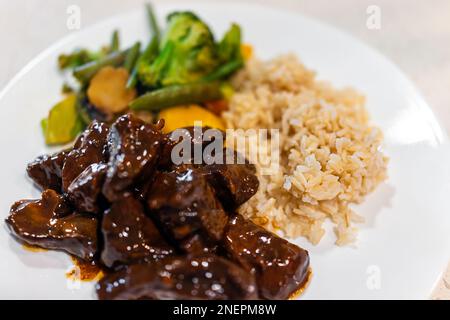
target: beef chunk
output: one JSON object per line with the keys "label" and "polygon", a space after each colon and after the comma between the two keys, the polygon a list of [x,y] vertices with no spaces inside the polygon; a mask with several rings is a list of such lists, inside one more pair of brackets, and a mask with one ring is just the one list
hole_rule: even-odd
{"label": "beef chunk", "polygon": [[224,164],[213,164],[205,166],[203,169],[207,174],[208,182],[213,186],[216,193],[225,209],[229,211],[234,211],[241,205],[247,201],[257,192],[259,185],[259,181],[255,174],[256,172],[255,165],[246,163],[244,164]]}
{"label": "beef chunk", "polygon": [[103,194],[111,201],[117,200],[134,184],[147,180],[153,172],[159,157],[163,142],[163,136],[158,127],[144,122],[131,114],[120,116],[112,126],[108,138],[108,148],[110,156],[107,174],[103,188]]}
{"label": "beef chunk", "polygon": [[224,239],[224,246],[231,257],[247,270],[255,274],[260,296],[266,299],[286,299],[303,285],[307,281],[309,264],[309,259],[308,252],[245,219],[238,215],[230,220],[229,226]]}
{"label": "beef chunk", "polygon": [[98,200],[106,173],[107,166],[102,163],[94,163],[89,166],[79,175],[75,178],[69,186],[67,193],[68,198],[77,211],[81,212],[96,213],[99,211]]}
{"label": "beef chunk", "polygon": [[205,240],[217,241],[221,240],[228,220],[228,216],[224,211],[220,203],[216,198],[212,188],[208,183],[203,175],[194,170],[189,169],[185,172],[157,173],[153,184],[147,195],[147,204],[152,213],[170,235],[176,240],[180,240],[185,239],[197,233],[199,233],[206,237]]}
{"label": "beef chunk", "polygon": [[112,267],[118,264],[127,264],[139,262],[150,262],[159,260],[173,253],[172,248],[167,244],[150,218],[145,215],[143,208],[140,202],[131,196],[127,196],[113,203],[110,209],[105,212],[102,223],[102,230],[104,241],[104,248],[101,255],[102,262],[108,267]]}
{"label": "beef chunk", "polygon": [[62,185],[61,175],[63,166],[68,153],[67,151],[63,151],[52,155],[42,155],[37,158],[32,162],[28,164],[27,169],[28,176],[34,181],[36,185],[40,187],[41,190],[52,189],[57,191],[61,191]]}
{"label": "beef chunk", "polygon": [[134,186],[133,195],[134,193],[135,198],[141,201],[146,201],[146,196],[153,183],[153,178],[154,177],[150,178],[146,181],[144,181]]}
{"label": "beef chunk", "polygon": [[[214,141],[216,137],[220,137],[222,142],[219,148],[222,149],[225,133],[217,129],[213,129],[208,127],[186,127],[170,133],[166,135],[166,138],[159,164],[161,170],[170,171],[174,170],[174,166],[178,166],[182,163],[174,163],[171,158],[173,150],[175,155],[183,160],[183,164],[188,164],[203,165],[203,153],[206,147]],[[182,144],[179,149],[174,149],[178,144]],[[189,154],[185,155],[182,153],[186,150]],[[197,161],[197,154],[199,158]]]}
{"label": "beef chunk", "polygon": [[218,243],[210,241],[205,240],[205,238],[200,234],[195,234],[191,236],[184,239],[179,242],[179,246],[182,251],[189,254],[212,253],[216,253],[219,248]]}
{"label": "beef chunk", "polygon": [[48,249],[56,249],[66,251],[84,260],[92,260],[97,250],[97,220],[89,216],[71,212],[61,196],[52,190],[48,189],[42,193],[42,199],[36,200],[24,200],[16,202],[11,209],[10,216],[6,219],[6,223],[13,235],[28,244]]}
{"label": "beef chunk", "polygon": [[[173,171],[179,172],[183,172],[189,169],[197,170],[205,175],[208,181],[214,189],[225,210],[230,211],[234,211],[241,205],[250,199],[257,191],[259,186],[259,182],[256,176],[256,169],[254,165],[249,163],[241,154],[230,149],[220,149],[220,152],[205,152],[202,163],[198,164],[192,163],[191,158],[188,163],[176,164],[166,165],[166,169],[169,168]],[[168,144],[164,147],[165,151],[163,152],[164,158],[170,157]],[[192,139],[192,145],[199,144],[198,139]],[[190,134],[193,129],[185,131]],[[190,139],[188,134],[188,138],[184,137],[182,138]],[[207,142],[204,146],[208,146]]]}
{"label": "beef chunk", "polygon": [[85,170],[91,164],[103,162],[106,157],[105,151],[106,139],[109,129],[107,125],[101,122],[93,121],[89,127],[85,130],[77,140],[72,151],[68,154],[62,170],[62,188],[64,192],[66,192],[73,180]]}
{"label": "beef chunk", "polygon": [[249,273],[228,260],[212,255],[199,255],[201,256],[170,257],[153,264],[139,264],[131,265],[122,270],[104,277],[97,285],[97,292],[99,299],[138,299],[142,298],[161,299],[210,299],[214,300],[237,299],[257,299],[257,292],[254,277]]}

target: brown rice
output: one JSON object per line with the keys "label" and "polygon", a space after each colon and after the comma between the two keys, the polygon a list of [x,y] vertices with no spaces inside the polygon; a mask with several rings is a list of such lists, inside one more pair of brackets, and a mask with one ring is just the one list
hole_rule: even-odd
{"label": "brown rice", "polygon": [[258,170],[260,187],[256,195],[240,208],[240,213],[271,230],[284,232],[286,236],[293,238],[303,236],[316,245],[325,233],[323,222],[328,219],[333,222],[338,246],[354,242],[356,235],[354,222],[361,222],[362,218],[349,208],[350,203],[360,203],[386,176],[388,158],[381,153],[382,133],[378,128],[370,125],[364,96],[351,89],[336,90],[327,83],[316,81],[314,72],[305,68],[294,55],[284,55],[267,62],[251,59],[245,68],[234,77],[232,83],[236,91],[231,101],[229,110],[223,115],[228,128],[254,129],[259,128],[274,128],[280,130],[280,167],[278,171],[266,176]]}

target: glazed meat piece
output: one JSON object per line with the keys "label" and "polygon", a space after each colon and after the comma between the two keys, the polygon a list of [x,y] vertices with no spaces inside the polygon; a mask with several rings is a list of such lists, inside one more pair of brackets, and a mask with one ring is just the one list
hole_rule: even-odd
{"label": "glazed meat piece", "polygon": [[205,167],[204,169],[208,174],[208,181],[213,187],[217,195],[224,207],[227,211],[234,211],[241,205],[250,199],[257,191],[259,186],[259,182],[254,172],[254,166],[250,164],[213,164]]}
{"label": "glazed meat piece", "polygon": [[146,196],[153,183],[153,176],[146,181],[140,183],[134,186],[133,191],[134,197],[139,200],[142,201],[146,201]]}
{"label": "glazed meat piece", "polygon": [[171,170],[182,173],[189,169],[194,170],[204,175],[211,186],[213,187],[216,194],[226,211],[235,211],[241,205],[250,199],[257,191],[259,186],[259,182],[256,176],[256,169],[254,165],[249,163],[241,154],[230,149],[221,149],[219,153],[207,154],[210,152],[205,152],[204,157],[205,163],[199,164],[188,164],[172,165]]}
{"label": "glazed meat piece", "polygon": [[109,201],[113,201],[117,199],[134,184],[145,181],[150,177],[158,160],[164,139],[161,131],[161,123],[154,126],[145,122],[130,114],[119,117],[111,128],[108,138],[108,148],[110,156],[107,174],[103,188],[103,193]]}
{"label": "glazed meat piece", "polygon": [[107,168],[106,164],[102,163],[93,163],[86,168],[83,172],[74,179],[68,188],[67,195],[71,203],[76,209],[79,212],[98,213],[99,210],[98,199],[100,195]]}
{"label": "glazed meat piece", "polygon": [[173,250],[163,238],[151,219],[144,214],[144,210],[140,202],[131,196],[127,196],[113,203],[110,209],[105,212],[102,222],[102,231],[104,242],[104,248],[101,254],[101,260],[108,268],[118,264],[127,264],[141,262],[153,262],[172,254]]}
{"label": "glazed meat piece", "polygon": [[[166,141],[163,148],[161,158],[159,165],[162,170],[171,171],[177,166],[181,164],[193,164],[200,165],[204,164],[203,157],[203,153],[206,147],[212,143],[216,138],[220,138],[222,143],[217,147],[222,150],[225,133],[217,129],[213,129],[209,127],[187,127],[185,128],[181,128],[166,135]],[[172,150],[174,154],[181,162],[174,163],[172,157]],[[187,150],[189,153],[185,155],[183,154],[183,150]],[[174,149],[178,144],[178,148]]]}
{"label": "glazed meat piece", "polygon": [[220,164],[213,164],[207,165],[202,169],[207,175],[208,181],[213,187],[224,208],[229,211],[234,211],[241,205],[247,201],[257,192],[259,185],[259,181],[255,174],[256,170],[254,164],[245,163],[241,164],[237,163],[229,164],[224,163]]}
{"label": "glazed meat piece", "polygon": [[197,234],[193,235],[180,241],[179,242],[179,248],[184,252],[188,254],[214,253],[218,251],[219,248],[218,243],[211,241],[207,241],[203,235]]}
{"label": "glazed meat piece", "polygon": [[154,182],[147,195],[147,203],[151,212],[169,234],[177,241],[187,238],[195,234],[200,233],[207,240],[218,241],[222,239],[224,231],[228,221],[228,217],[220,203],[216,198],[212,188],[208,183],[203,175],[195,170],[189,169],[184,172],[158,173],[155,177]]}
{"label": "glazed meat piece", "polygon": [[27,174],[35,183],[42,190],[48,189],[52,189],[57,191],[61,191],[62,185],[61,175],[63,166],[68,152],[67,151],[63,151],[52,155],[42,155],[37,158],[32,162],[28,164],[27,169]]}
{"label": "glazed meat piece", "polygon": [[38,200],[24,200],[16,202],[12,207],[9,216],[5,221],[12,234],[29,245],[37,246],[48,249],[64,250],[84,260],[92,260],[97,250],[97,220],[89,216],[71,212],[70,208],[66,204],[62,196],[58,195],[55,191],[49,189],[42,192],[42,198]]}
{"label": "glazed meat piece", "polygon": [[236,261],[247,270],[255,274],[260,296],[266,299],[286,299],[306,283],[309,273],[309,257],[308,252],[264,229],[238,215],[231,219],[224,240],[224,245],[231,258]]}
{"label": "glazed meat piece", "polygon": [[77,140],[72,151],[68,154],[62,170],[62,188],[64,192],[66,192],[73,180],[87,168],[91,164],[103,162],[106,158],[106,138],[109,130],[108,126],[104,123],[93,121],[89,127],[85,130]]}
{"label": "glazed meat piece", "polygon": [[131,265],[115,273],[108,275],[101,279],[97,286],[97,293],[100,300],[121,299],[138,299],[142,298],[161,299],[217,300],[234,299],[257,299],[257,290],[253,276],[232,262],[213,255],[199,255],[201,256],[170,257],[153,264],[141,264]]}

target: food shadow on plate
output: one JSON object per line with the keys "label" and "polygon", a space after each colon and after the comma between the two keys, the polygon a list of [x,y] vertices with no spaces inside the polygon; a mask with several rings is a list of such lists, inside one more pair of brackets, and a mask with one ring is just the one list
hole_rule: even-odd
{"label": "food shadow on plate", "polygon": [[377,217],[379,217],[381,213],[382,215],[383,209],[392,208],[392,200],[396,192],[396,190],[394,186],[388,182],[381,184],[369,195],[367,200],[362,204],[356,206],[353,210],[362,217],[364,218],[364,222],[355,225],[361,231],[375,227]]}
{"label": "food shadow on plate", "polygon": [[[48,250],[42,249],[40,248],[28,247],[19,240],[13,237],[9,237],[8,244],[12,252],[14,252],[16,257],[27,267],[43,269],[58,269],[65,270],[69,268],[71,264],[68,263],[68,259],[67,254],[60,251]],[[7,232],[6,227],[5,228],[5,232]]]}

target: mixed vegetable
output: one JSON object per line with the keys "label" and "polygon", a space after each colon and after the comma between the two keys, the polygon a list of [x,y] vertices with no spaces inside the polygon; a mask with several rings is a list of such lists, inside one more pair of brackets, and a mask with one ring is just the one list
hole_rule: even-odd
{"label": "mixed vegetable", "polygon": [[65,84],[62,91],[67,96],[50,110],[48,117],[42,120],[41,124],[47,144],[64,144],[71,141],[94,119],[111,122],[125,112],[133,112],[147,119],[165,118],[166,122],[166,130],[191,125],[195,121],[202,120],[204,125],[223,129],[223,123],[218,115],[227,107],[227,100],[232,94],[232,87],[226,82],[230,76],[244,65],[245,59],[251,55],[251,47],[241,45],[241,29],[237,24],[233,24],[220,41],[216,41],[208,25],[192,12],[174,12],[168,15],[166,28],[161,32],[151,5],[146,6],[152,36],[147,45],[141,49],[141,43],[137,42],[129,48],[121,49],[118,31],[114,31],[109,44],[96,51],[85,49],[76,49],[72,53],[59,55],[58,63],[60,70],[70,70],[77,83],[75,87]]}

